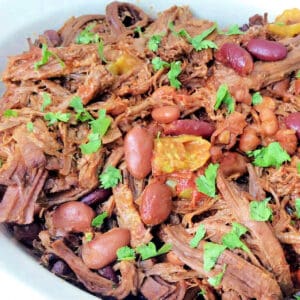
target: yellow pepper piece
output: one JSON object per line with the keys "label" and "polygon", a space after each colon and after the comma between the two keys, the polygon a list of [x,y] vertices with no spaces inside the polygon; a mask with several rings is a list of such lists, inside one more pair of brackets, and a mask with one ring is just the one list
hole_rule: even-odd
{"label": "yellow pepper piece", "polygon": [[154,152],[152,166],[152,170],[155,175],[166,174],[186,170],[193,171],[198,169],[206,163],[210,156],[210,143],[206,140],[201,137],[190,135],[183,135],[176,137],[169,137],[157,138],[154,142]]}
{"label": "yellow pepper piece", "polygon": [[139,61],[134,57],[128,54],[122,54],[116,61],[110,64],[109,63],[108,69],[112,74],[117,75],[121,75],[126,73],[134,69],[138,63]]}
{"label": "yellow pepper piece", "polygon": [[292,37],[300,33],[300,9],[294,8],[295,9],[290,9],[286,10],[280,15],[276,17],[275,22],[276,23],[269,24],[267,28],[270,33],[276,34],[285,37]]}

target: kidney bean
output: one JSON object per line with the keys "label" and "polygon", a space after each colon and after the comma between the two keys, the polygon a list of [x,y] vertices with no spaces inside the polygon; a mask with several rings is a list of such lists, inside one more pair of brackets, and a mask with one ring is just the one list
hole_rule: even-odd
{"label": "kidney bean", "polygon": [[146,224],[151,226],[159,224],[166,220],[171,212],[172,206],[172,192],[169,187],[164,184],[156,182],[158,183],[152,183],[147,186],[144,191],[141,198],[140,213],[142,221]]}
{"label": "kidney bean", "polygon": [[56,47],[60,45],[62,41],[62,40],[58,32],[54,30],[46,30],[43,34],[45,35],[50,43],[51,48],[52,47]]}
{"label": "kidney bean", "polygon": [[287,48],[283,45],[278,42],[266,40],[264,39],[255,38],[251,40],[250,40],[248,44],[247,45],[247,50],[255,57],[263,61],[276,61],[284,59],[287,55]]}
{"label": "kidney bean", "polygon": [[124,145],[125,159],[127,168],[131,175],[137,179],[142,179],[150,173],[151,169],[151,165],[152,151],[154,146],[153,137],[146,129],[139,126],[135,126],[128,132],[125,138]]}
{"label": "kidney bean", "polygon": [[97,188],[97,189],[86,195],[79,201],[90,206],[104,201],[108,199],[112,192],[111,193],[111,189],[109,189]]}
{"label": "kidney bean", "polygon": [[276,133],[275,137],[276,139],[287,152],[291,155],[295,153],[297,149],[297,137],[294,131],[295,130],[287,129],[279,129]]}
{"label": "kidney bean", "polygon": [[71,271],[71,270],[66,263],[60,260],[59,260],[55,262],[51,269],[51,272],[57,275],[59,275],[61,276],[69,274]]}
{"label": "kidney bean", "polygon": [[238,73],[241,75],[248,75],[253,69],[253,60],[251,56],[245,49],[238,45],[233,43],[225,43],[215,55],[216,59],[216,60],[233,69]]}
{"label": "kidney bean", "polygon": [[91,269],[100,269],[106,266],[114,261],[117,257],[116,253],[119,248],[128,245],[130,241],[130,231],[124,228],[114,228],[104,234],[96,233],[94,239],[87,243],[83,244],[82,249],[82,258],[85,264]]}
{"label": "kidney bean", "polygon": [[36,223],[31,223],[33,224],[23,225],[14,225],[13,228],[13,234],[16,239],[20,241],[29,246],[33,246],[32,245],[33,240],[37,238],[40,231],[41,231],[41,227],[40,225]]}
{"label": "kidney bean", "polygon": [[286,116],[285,122],[286,126],[291,129],[294,129],[297,133],[298,139],[300,139],[300,112],[294,112],[296,113],[291,113],[287,118]]}
{"label": "kidney bean", "polygon": [[58,229],[64,232],[85,232],[90,230],[92,221],[95,216],[95,211],[87,205],[83,203],[75,201],[70,201],[72,202],[67,202],[59,206],[54,212],[52,216],[52,224],[55,229]]}
{"label": "kidney bean", "polygon": [[214,128],[213,125],[207,122],[199,120],[191,120],[188,119],[184,120],[179,120],[175,121],[168,125],[164,128],[164,133],[166,134],[175,135],[188,134],[192,135],[201,136],[205,138],[209,138],[212,134],[214,132]]}
{"label": "kidney bean", "polygon": [[180,117],[180,111],[178,107],[176,106],[162,106],[164,107],[160,107],[153,109],[152,114],[151,114],[153,119],[159,123],[161,123],[165,124],[170,123],[176,120]]}
{"label": "kidney bean", "polygon": [[103,277],[112,281],[116,283],[118,283],[118,278],[115,272],[111,266],[106,266],[98,270],[98,273]]}

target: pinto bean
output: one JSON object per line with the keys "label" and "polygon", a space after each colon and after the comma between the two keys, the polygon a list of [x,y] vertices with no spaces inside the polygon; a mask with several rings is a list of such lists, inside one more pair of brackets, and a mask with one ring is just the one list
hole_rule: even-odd
{"label": "pinto bean", "polygon": [[300,140],[300,112],[294,112],[296,113],[291,113],[287,118],[286,116],[285,123],[288,128],[293,129],[297,132],[298,139]]}
{"label": "pinto bean", "polygon": [[179,120],[175,121],[170,124],[169,124],[164,128],[164,132],[165,134],[174,135],[178,135],[187,134],[192,135],[201,136],[205,138],[209,138],[212,134],[214,132],[214,128],[213,125],[207,122],[199,120],[191,120],[188,119],[184,120]]}
{"label": "pinto bean", "polygon": [[257,135],[256,131],[252,128],[250,127],[246,127],[243,133],[240,138],[239,146],[240,150],[244,152],[251,151],[257,148],[257,147],[261,142]]}
{"label": "pinto bean", "polygon": [[293,154],[296,152],[297,148],[297,137],[294,130],[288,129],[282,129],[278,130],[275,136],[276,139],[281,145],[289,154]]}
{"label": "pinto bean", "polygon": [[153,119],[159,123],[161,123],[165,124],[170,123],[178,119],[180,115],[180,111],[178,107],[176,106],[162,106],[164,107],[159,107],[154,109],[151,114]]}
{"label": "pinto bean", "polygon": [[129,244],[130,240],[130,230],[123,228],[114,228],[109,231],[103,234],[97,233],[92,241],[83,244],[82,249],[82,258],[87,267],[91,269],[99,269],[104,267],[113,262],[117,257],[116,253],[118,249]]}
{"label": "pinto bean", "polygon": [[255,110],[259,112],[264,109],[267,108],[273,111],[275,111],[276,107],[276,103],[274,99],[270,97],[266,96],[265,97],[264,95],[261,103],[254,106]]}
{"label": "pinto bean", "polygon": [[52,224],[54,228],[66,232],[85,232],[90,230],[92,221],[95,216],[95,211],[87,205],[83,203],[75,201],[71,201],[60,205],[54,212],[52,216]]}
{"label": "pinto bean", "polygon": [[247,45],[247,50],[255,57],[263,61],[276,61],[284,59],[287,55],[287,48],[283,45],[278,42],[266,40],[264,39],[255,38],[251,40],[250,40],[248,44]]}
{"label": "pinto bean", "polygon": [[143,222],[146,224],[151,226],[159,224],[166,220],[171,212],[172,206],[172,192],[169,187],[164,184],[156,182],[158,183],[152,183],[147,186],[142,194],[142,198],[140,208],[140,214]]}
{"label": "pinto bean", "polygon": [[261,129],[262,133],[266,136],[270,136],[274,135],[277,131],[279,127],[278,121],[276,116],[274,112],[268,108],[265,108],[260,111]]}
{"label": "pinto bean", "polygon": [[127,134],[125,138],[124,145],[125,159],[127,166],[127,168],[131,175],[137,179],[142,179],[150,173],[151,169],[151,162],[153,146],[154,146],[153,137],[146,129],[140,126],[136,126],[130,130]]}
{"label": "pinto bean", "polygon": [[251,56],[245,49],[238,45],[233,43],[224,43],[218,52],[215,54],[216,60],[233,69],[238,73],[241,75],[247,75],[252,72],[253,68],[253,60]]}

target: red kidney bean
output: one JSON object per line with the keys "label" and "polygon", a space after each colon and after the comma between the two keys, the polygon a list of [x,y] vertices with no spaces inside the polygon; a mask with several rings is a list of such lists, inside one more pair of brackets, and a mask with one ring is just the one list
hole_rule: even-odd
{"label": "red kidney bean", "polygon": [[99,269],[104,267],[113,262],[117,257],[116,253],[118,249],[129,244],[130,240],[130,231],[124,228],[114,228],[109,231],[103,234],[97,233],[92,241],[83,244],[82,249],[82,258],[85,264],[91,269]]}
{"label": "red kidney bean", "polygon": [[192,120],[186,119],[188,120],[179,120],[175,121],[168,125],[164,128],[164,134],[175,135],[188,134],[192,135],[201,136],[205,138],[209,138],[212,134],[214,132],[214,128],[213,125],[207,122],[199,120]]}
{"label": "red kidney bean", "polygon": [[291,113],[287,118],[286,116],[285,122],[286,126],[291,129],[294,129],[297,133],[298,139],[300,139],[300,112],[294,112],[296,113]]}
{"label": "red kidney bean", "polygon": [[118,280],[118,278],[115,272],[111,266],[106,266],[98,270],[98,272],[101,276],[114,282],[116,283],[120,282]]}
{"label": "red kidney bean", "polygon": [[283,45],[278,42],[266,40],[264,39],[260,39],[256,38],[258,39],[251,39],[247,45],[247,50],[255,57],[261,60],[266,61],[276,61],[284,59],[287,55],[287,48]]}
{"label": "red kidney bean", "polygon": [[241,75],[248,75],[253,69],[253,60],[251,56],[245,49],[238,45],[233,43],[226,43],[224,44],[223,44],[219,51],[215,54],[216,60],[233,69],[238,73]]}
{"label": "red kidney bean", "polygon": [[71,201],[62,204],[53,212],[52,219],[52,224],[54,228],[60,230],[64,232],[85,232],[90,230],[92,221],[95,216],[94,210],[87,205],[83,203],[75,201]]}
{"label": "red kidney bean", "polygon": [[140,213],[142,221],[146,224],[151,226],[156,225],[161,223],[167,219],[171,212],[172,206],[172,193],[169,187],[164,184],[156,182],[158,183],[152,183],[147,186],[144,191],[141,198]]}
{"label": "red kidney bean", "polygon": [[161,123],[166,124],[176,120],[180,117],[180,111],[178,107],[176,106],[162,106],[164,107],[160,107],[153,109],[152,114],[151,114],[153,119],[159,123]]}
{"label": "red kidney bean", "polygon": [[153,136],[144,128],[140,126],[135,126],[128,132],[125,138],[124,145],[125,159],[127,168],[131,175],[137,179],[142,179],[147,176],[150,172],[152,167],[151,166],[152,153],[154,144],[153,140]]}
{"label": "red kidney bean", "polygon": [[66,263],[60,260],[59,260],[55,262],[51,269],[51,272],[57,275],[59,275],[61,276],[69,274],[71,271],[71,270]]}
{"label": "red kidney bean", "polygon": [[81,198],[80,202],[84,203],[90,206],[93,205],[97,204],[104,201],[108,199],[112,192],[111,193],[111,189],[109,189],[97,188],[97,189],[86,195],[82,198]]}

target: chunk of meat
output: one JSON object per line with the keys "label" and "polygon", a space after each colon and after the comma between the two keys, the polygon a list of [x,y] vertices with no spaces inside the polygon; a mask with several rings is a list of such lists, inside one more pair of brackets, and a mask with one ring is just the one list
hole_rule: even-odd
{"label": "chunk of meat", "polygon": [[252,164],[248,163],[247,166],[248,171],[249,175],[249,192],[252,197],[257,200],[262,200],[266,198],[266,194],[264,190],[261,185],[259,177],[255,169]]}
{"label": "chunk of meat", "polygon": [[148,243],[152,238],[152,236],[149,231],[146,229],[134,204],[132,192],[130,190],[127,185],[120,185],[113,189],[113,194],[117,211],[119,225],[120,227],[129,229],[131,233],[131,246],[134,247],[144,243]]}

